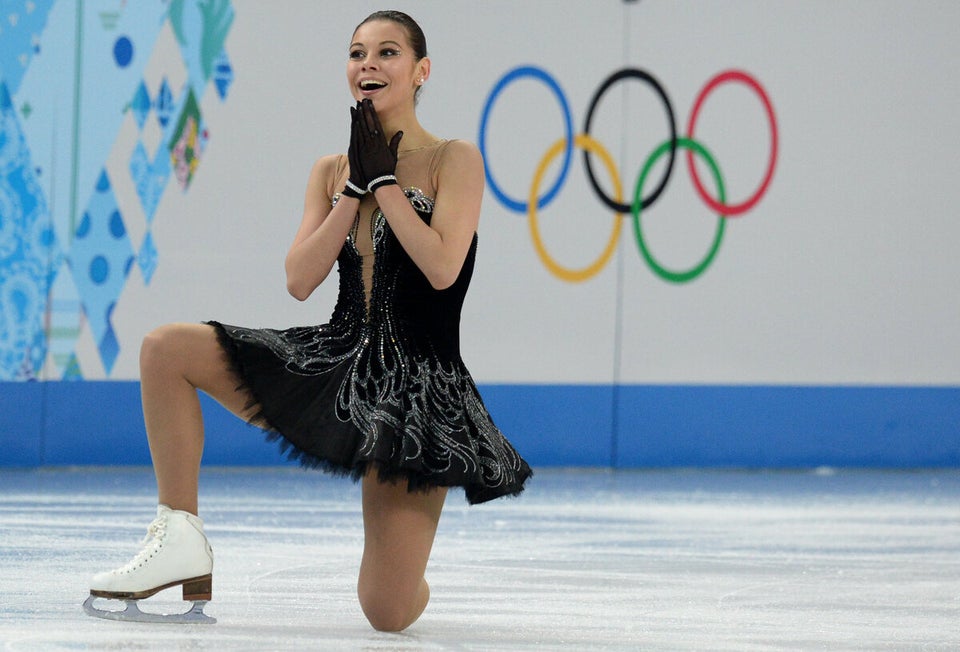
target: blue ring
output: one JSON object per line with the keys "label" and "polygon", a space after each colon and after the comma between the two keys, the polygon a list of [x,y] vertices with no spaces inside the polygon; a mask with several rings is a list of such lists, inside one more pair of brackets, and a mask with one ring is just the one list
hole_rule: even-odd
{"label": "blue ring", "polygon": [[[543,81],[557,98],[563,111],[566,130],[566,145],[560,174],[548,191],[537,200],[537,208],[541,209],[546,206],[554,199],[565,179],[569,169],[573,152],[574,132],[571,111],[562,89],[552,76],[541,68],[530,66],[521,66],[511,70],[498,80],[487,99],[482,114],[478,139],[481,154],[486,161],[486,128],[490,112],[497,97],[511,82],[524,77],[532,77]],[[515,200],[504,193],[494,179],[489,165],[485,165],[485,174],[490,189],[499,201],[508,208],[519,213],[527,213],[529,208],[528,202]]]}

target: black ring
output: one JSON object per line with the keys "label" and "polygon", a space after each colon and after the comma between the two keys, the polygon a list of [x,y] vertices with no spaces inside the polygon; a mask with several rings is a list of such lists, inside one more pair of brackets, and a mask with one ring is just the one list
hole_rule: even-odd
{"label": "black ring", "polygon": [[[672,172],[677,147],[676,143],[677,139],[675,117],[672,106],[661,84],[650,74],[640,69],[632,68],[623,68],[610,75],[600,86],[591,100],[585,122],[584,133],[589,136],[592,117],[601,97],[609,87],[622,79],[629,78],[634,78],[647,83],[653,88],[660,97],[664,105],[669,122],[671,147],[666,171],[658,185],[648,197],[641,199],[641,208],[646,209],[658,198],[665,188]],[[598,183],[592,170],[589,150],[584,150],[584,161],[588,178],[595,192],[608,207],[620,213],[632,213],[632,205],[619,203],[606,195]]]}

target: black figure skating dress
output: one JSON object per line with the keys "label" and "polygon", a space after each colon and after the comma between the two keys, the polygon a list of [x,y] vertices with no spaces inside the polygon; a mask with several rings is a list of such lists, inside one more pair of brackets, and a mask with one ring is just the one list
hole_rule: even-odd
{"label": "black figure skating dress", "polygon": [[[264,427],[289,456],[306,465],[359,479],[373,464],[383,479],[405,479],[411,491],[436,486],[462,486],[471,504],[521,492],[531,469],[495,426],[459,353],[460,310],[472,275],[477,245],[476,234],[455,284],[444,290],[435,290],[400,245],[370,194],[362,200],[356,222],[338,257],[339,295],[329,323],[281,330],[244,328],[212,322],[227,357],[255,404],[257,413],[250,421]],[[436,194],[437,170],[449,141],[400,155],[396,175],[415,211],[429,224]],[[335,205],[347,176],[346,156],[331,164],[329,199]]]}

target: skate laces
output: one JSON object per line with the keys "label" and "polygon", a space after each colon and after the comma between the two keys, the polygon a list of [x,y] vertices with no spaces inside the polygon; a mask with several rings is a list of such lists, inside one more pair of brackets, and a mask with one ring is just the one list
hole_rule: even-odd
{"label": "skate laces", "polygon": [[155,518],[148,527],[147,532],[143,539],[141,540],[140,545],[144,545],[156,538],[160,538],[165,532],[167,522],[166,515]]}
{"label": "skate laces", "polygon": [[159,550],[159,543],[164,537],[166,532],[167,520],[165,515],[156,517],[149,525],[146,534],[140,543],[141,549],[133,559],[115,572],[119,573],[128,573],[142,565]]}

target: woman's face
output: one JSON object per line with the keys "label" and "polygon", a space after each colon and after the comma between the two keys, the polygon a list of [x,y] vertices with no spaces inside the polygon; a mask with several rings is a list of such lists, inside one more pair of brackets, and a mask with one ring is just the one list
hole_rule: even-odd
{"label": "woman's face", "polygon": [[395,107],[413,106],[415,89],[422,81],[424,66],[417,60],[403,27],[393,21],[375,20],[359,26],[353,36],[348,55],[347,78],[354,99],[359,100],[370,98],[377,110],[381,114]]}

